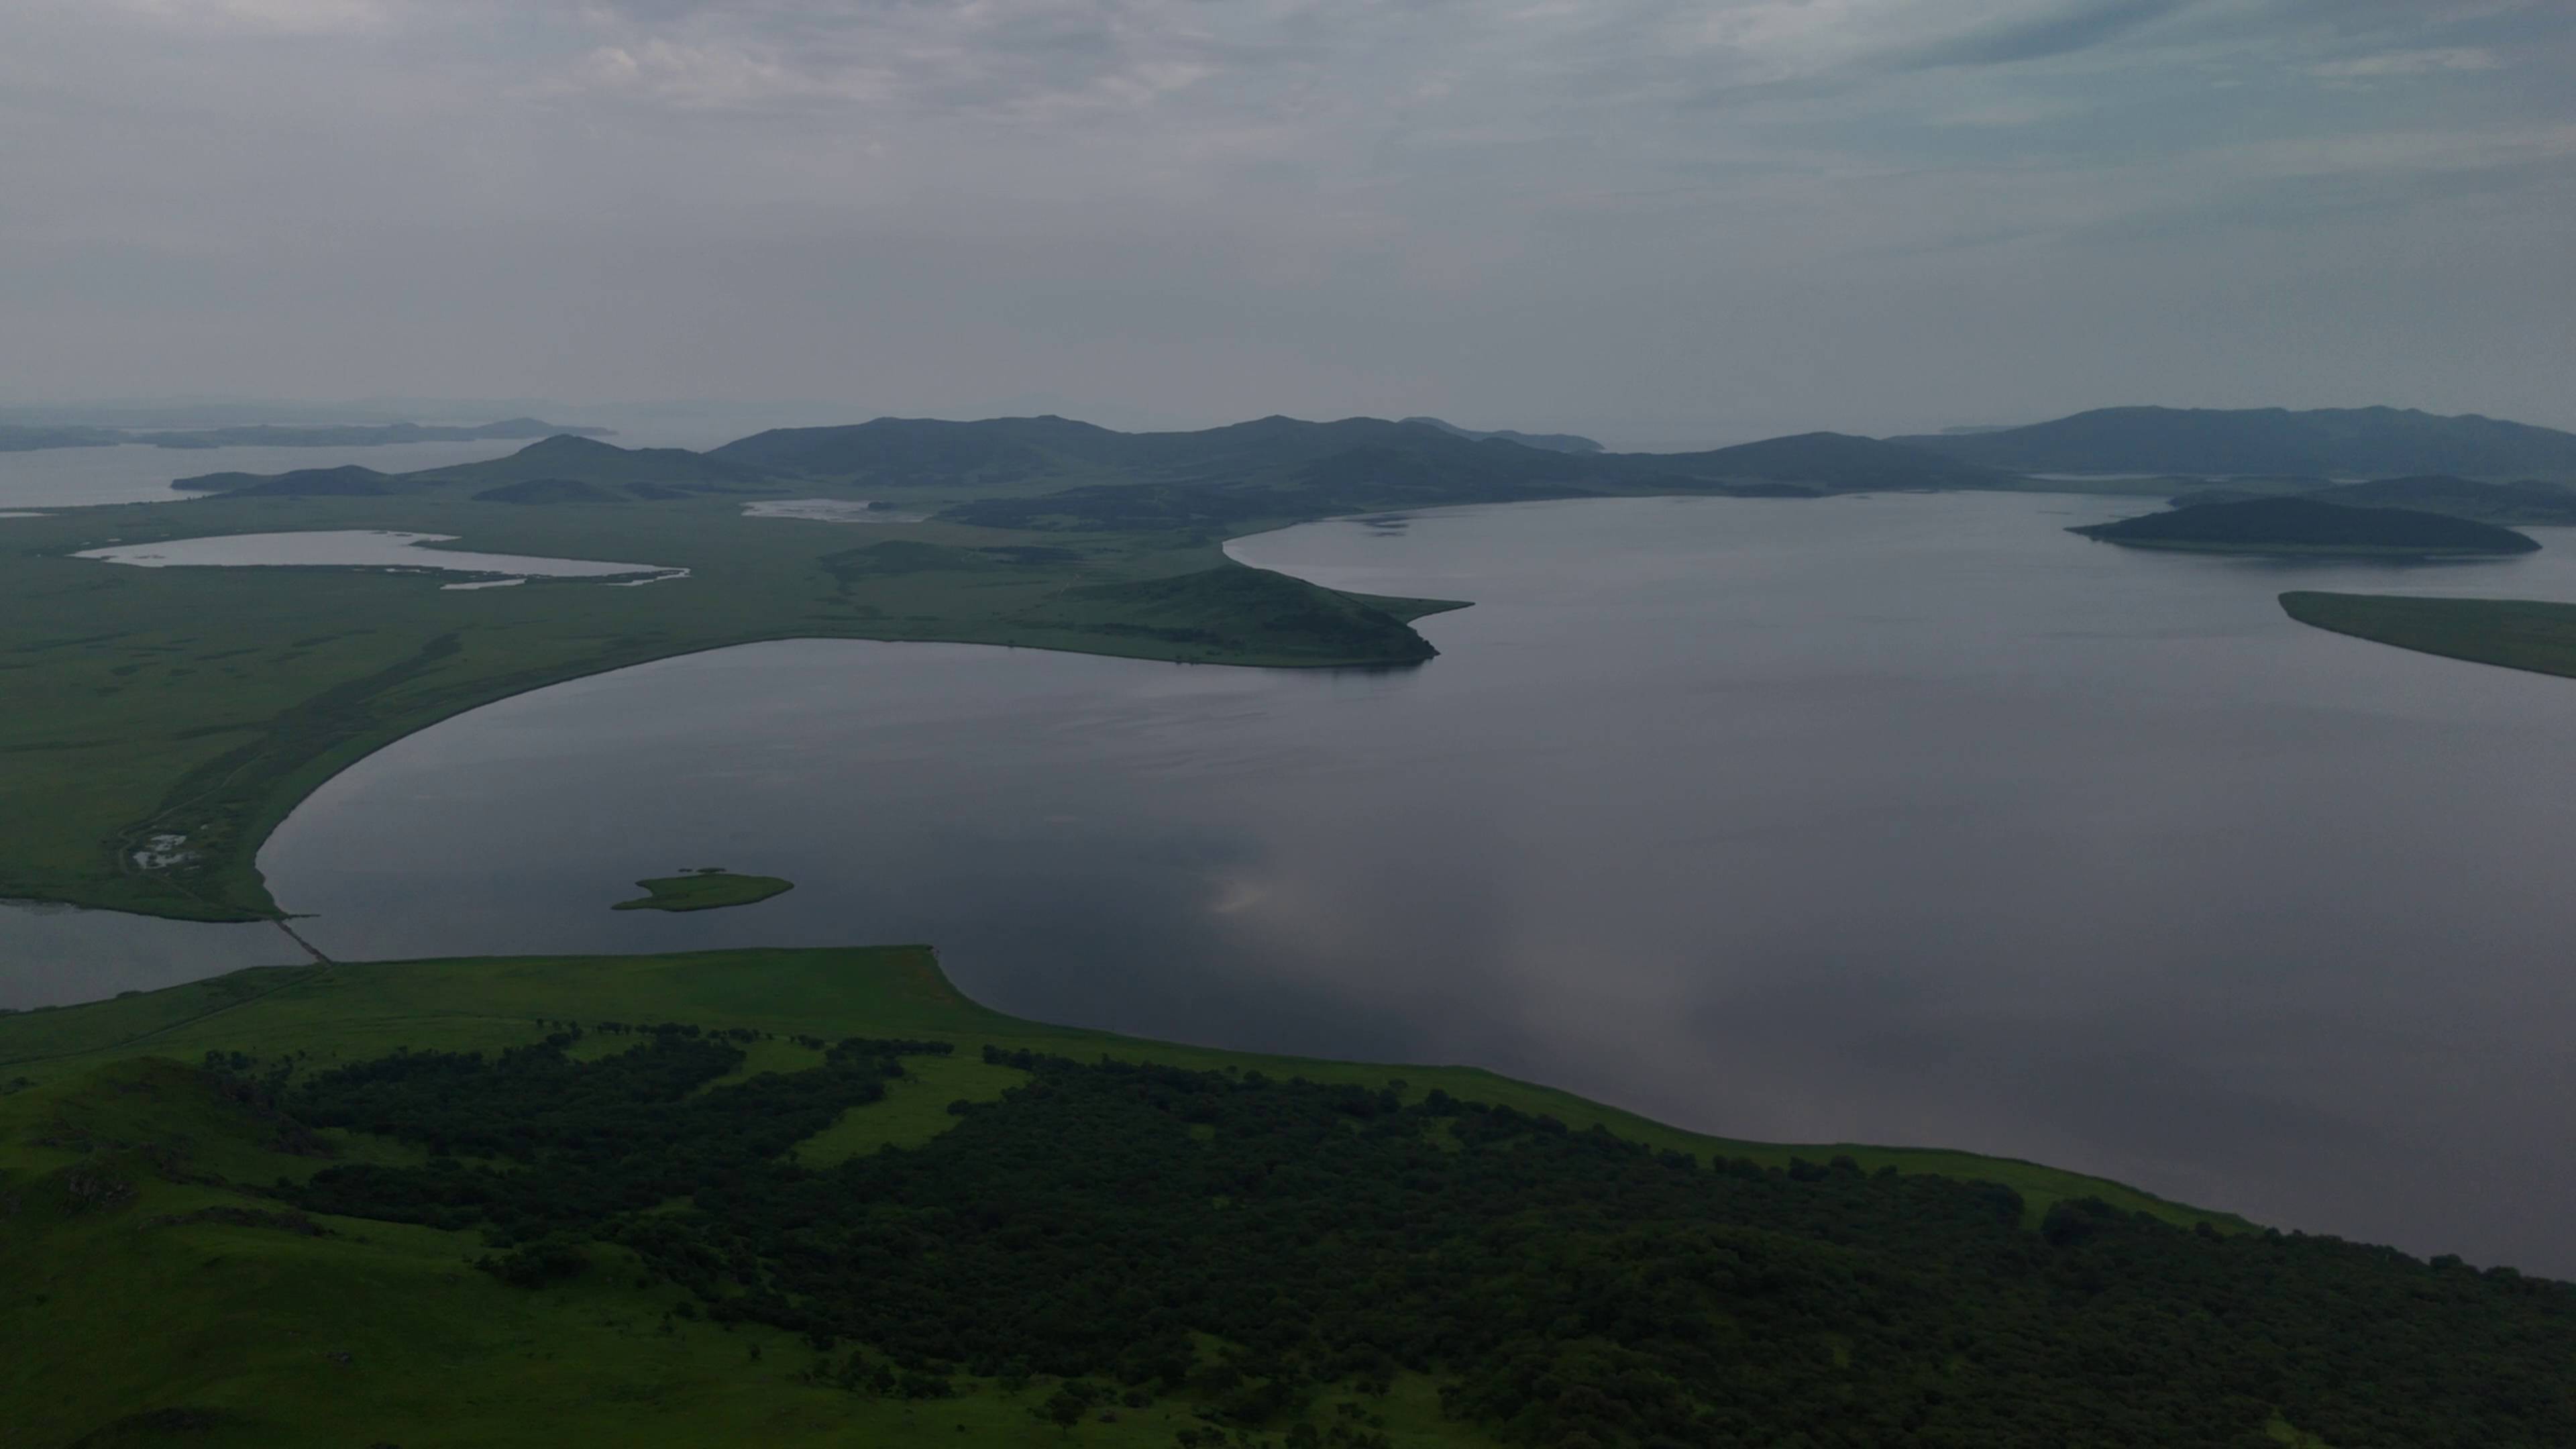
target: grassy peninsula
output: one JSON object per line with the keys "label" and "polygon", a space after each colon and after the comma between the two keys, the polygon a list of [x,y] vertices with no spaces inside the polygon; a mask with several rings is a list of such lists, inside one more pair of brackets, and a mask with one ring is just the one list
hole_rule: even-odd
{"label": "grassy peninsula", "polygon": [[2353,507],[2301,497],[2267,497],[2178,507],[2169,511],[2068,530],[2082,536],[2127,547],[2222,553],[2409,558],[2496,556],[2536,551],[2540,543],[2513,530],[2458,517],[2391,507]]}
{"label": "grassy peninsula", "polygon": [[647,892],[646,896],[616,903],[614,910],[647,909],[676,912],[697,911],[747,905],[769,899],[793,888],[792,882],[778,877],[736,874],[723,869],[699,869],[675,876],[644,879],[635,883]]}
{"label": "grassy peninsula", "polygon": [[[806,637],[989,643],[1189,662],[1328,667],[1412,665],[1435,652],[1408,623],[1456,601],[1359,597],[1231,563],[1225,538],[1342,513],[1539,498],[1683,492],[1805,494],[1890,486],[1976,486],[1994,474],[1899,445],[1823,433],[1689,455],[1578,455],[1368,418],[1316,424],[1280,418],[1193,433],[1123,434],[1055,417],[954,424],[908,420],[765,433],[704,453],[551,437],[502,459],[401,475],[354,467],[188,479],[198,498],[0,520],[0,683],[14,706],[0,717],[0,895],[203,920],[249,920],[278,913],[253,864],[260,841],[308,792],[370,751],[465,709],[586,674],[731,644]],[[71,557],[84,549],[221,534],[370,528],[451,535],[459,549],[638,562],[690,570],[687,578],[640,588],[560,580],[462,593],[427,575],[316,568],[131,568]],[[746,503],[807,498],[896,505],[928,521],[854,524],[743,516]]]}
{"label": "grassy peninsula", "polygon": [[703,1444],[708,1442],[1328,1446],[2273,1443],[2301,1433],[2338,1447],[2563,1443],[2575,1429],[2576,1289],[2317,1238],[2263,1232],[2090,1178],[1964,1154],[1766,1146],[1697,1136],[1484,1072],[1259,1058],[1017,1022],[959,997],[920,948],[281,967],[85,1006],[0,1017],[1,1395],[28,1445]]}
{"label": "grassy peninsula", "polygon": [[2278,596],[2283,610],[2296,621],[2323,629],[2418,652],[2539,673],[2576,677],[2576,604],[2530,601],[2347,594],[2298,590]]}

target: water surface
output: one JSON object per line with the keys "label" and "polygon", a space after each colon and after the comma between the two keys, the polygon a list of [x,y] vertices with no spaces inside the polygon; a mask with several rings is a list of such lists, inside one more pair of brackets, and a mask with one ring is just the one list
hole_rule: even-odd
{"label": "water surface", "polygon": [[[278,831],[261,864],[316,944],[345,957],[930,940],[962,987],[1003,1011],[1164,1037],[1351,1057],[1476,1062],[1707,1129],[1763,1139],[1917,1141],[2046,1160],[2285,1224],[2576,1273],[2561,1226],[2575,1203],[2571,857],[2576,859],[2576,683],[2413,655],[2292,624],[2272,595],[2309,586],[2576,599],[2576,537],[2512,562],[2418,566],[2264,561],[2127,552],[2060,531],[2153,505],[2027,494],[1793,500],[1647,500],[1535,505],[1315,525],[1238,543],[1238,556],[1342,587],[1479,601],[1421,625],[1443,655],[1417,671],[1344,674],[1178,666],[990,648],[807,641],[726,650],[561,685],[462,716],[387,749],[325,786]],[[639,878],[705,865],[789,877],[798,889],[757,907],[684,916],[609,910]]]}

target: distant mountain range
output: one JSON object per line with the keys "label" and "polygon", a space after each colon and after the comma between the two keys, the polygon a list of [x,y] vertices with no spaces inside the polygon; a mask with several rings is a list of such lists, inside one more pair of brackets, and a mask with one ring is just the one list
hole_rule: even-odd
{"label": "distant mountain range", "polygon": [[1508,429],[1481,431],[1464,429],[1434,417],[1415,415],[1399,421],[1427,425],[1473,441],[1500,440],[1552,451],[1586,454],[1605,452],[1604,446],[1596,440],[1576,434],[1531,434]]}
{"label": "distant mountain range", "polygon": [[410,423],[297,426],[257,425],[178,430],[142,430],[74,424],[0,425],[0,452],[141,444],[170,449],[198,449],[245,446],[288,447],[360,447],[441,441],[541,439],[556,435],[599,436],[611,429],[560,425],[529,417],[517,417],[479,425],[427,425]]}
{"label": "distant mountain range", "polygon": [[889,493],[934,506],[946,495],[948,521],[1011,529],[1222,534],[1292,520],[1397,509],[1570,497],[1675,494],[1800,497],[1870,490],[2004,487],[2008,476],[1917,448],[1850,435],[1814,433],[1689,454],[1578,453],[1471,435],[1425,422],[1356,418],[1317,423],[1278,416],[1191,432],[1123,433],[1056,416],[963,422],[888,418],[845,426],[770,430],[710,450],[630,449],[572,436],[549,437],[505,458],[395,476],[353,466],[261,476],[222,472],[178,480],[181,490],[276,497],[461,492],[479,500],[527,505],[647,501],[710,493],[791,492],[882,500]]}
{"label": "distant mountain range", "polygon": [[[2576,475],[2576,435],[2479,418],[2440,418],[2388,409],[2317,413],[2110,409],[2023,428],[1884,440],[1820,431],[1683,454],[1613,453],[1574,437],[1471,432],[1429,419],[1307,421],[1277,416],[1197,431],[1125,433],[1053,415],[965,421],[885,418],[859,424],[767,430],[707,451],[623,448],[595,439],[558,433],[502,459],[398,475],[351,466],[274,475],[210,474],[178,481],[183,490],[313,496],[440,491],[514,504],[650,501],[710,493],[797,492],[929,505],[950,521],[1010,529],[1222,532],[1334,514],[1551,498],[1664,494],[1795,497],[1874,491],[2033,489],[2024,472],[2132,472],[2152,477],[2139,491],[2186,492],[2195,479],[2224,474],[2240,496],[2329,491],[2334,473],[2405,474],[2338,499],[2509,521],[2562,522],[2576,496],[2545,482],[2489,485],[2478,474]],[[544,425],[515,419],[489,429]]]}
{"label": "distant mountain range", "polygon": [[2211,475],[2306,474],[2351,477],[2446,474],[2487,479],[2529,478],[2576,479],[2576,433],[2470,415],[2449,416],[2385,407],[2296,411],[2277,409],[2226,410],[2119,407],[2084,412],[2049,422],[1991,431],[1921,435],[1891,440],[1982,466],[2026,473],[2119,473]]}

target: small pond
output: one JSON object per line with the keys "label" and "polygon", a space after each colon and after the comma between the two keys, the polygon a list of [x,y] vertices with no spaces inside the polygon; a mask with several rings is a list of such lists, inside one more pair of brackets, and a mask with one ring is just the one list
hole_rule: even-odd
{"label": "small pond", "polygon": [[236,567],[259,566],[346,567],[441,571],[486,576],[483,582],[446,585],[450,589],[483,587],[535,577],[612,578],[639,583],[686,575],[686,570],[647,564],[482,553],[424,547],[454,541],[451,535],[365,530],[319,530],[295,532],[227,535],[111,546],[82,552],[77,557],[142,567]]}

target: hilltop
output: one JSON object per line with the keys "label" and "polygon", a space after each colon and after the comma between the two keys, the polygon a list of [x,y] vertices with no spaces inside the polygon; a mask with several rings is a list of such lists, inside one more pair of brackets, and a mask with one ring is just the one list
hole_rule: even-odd
{"label": "hilltop", "polygon": [[768,478],[763,472],[679,448],[628,449],[586,436],[558,433],[498,459],[391,475],[355,465],[264,475],[228,472],[174,479],[173,489],[248,497],[385,495],[442,491],[466,492],[503,502],[546,501],[545,485],[556,485],[557,502],[622,495],[645,500],[680,497],[696,491],[757,487]]}
{"label": "hilltop", "polygon": [[1607,451],[1599,441],[1584,436],[1564,433],[1534,434],[1508,429],[1478,431],[1462,428],[1438,418],[1422,415],[1415,415],[1399,420],[1405,423],[1422,424],[1474,441],[1501,440],[1525,446],[1560,452],[1591,454]]}
{"label": "hilltop", "polygon": [[2170,511],[2068,530],[2086,537],[2127,546],[2216,552],[2387,555],[2397,556],[2502,555],[2536,551],[2540,543],[2516,531],[2451,516],[2390,507],[2352,507],[2300,497],[2279,497],[2185,506]]}
{"label": "hilltop", "polygon": [[2027,472],[2215,475],[2300,474],[2343,476],[2451,474],[2477,478],[2576,478],[2576,433],[2472,415],[2447,416],[2387,407],[2295,411],[2276,408],[2235,410],[2116,407],[2083,412],[2052,421],[1991,431],[1901,437],[1896,441],[1990,468]]}

